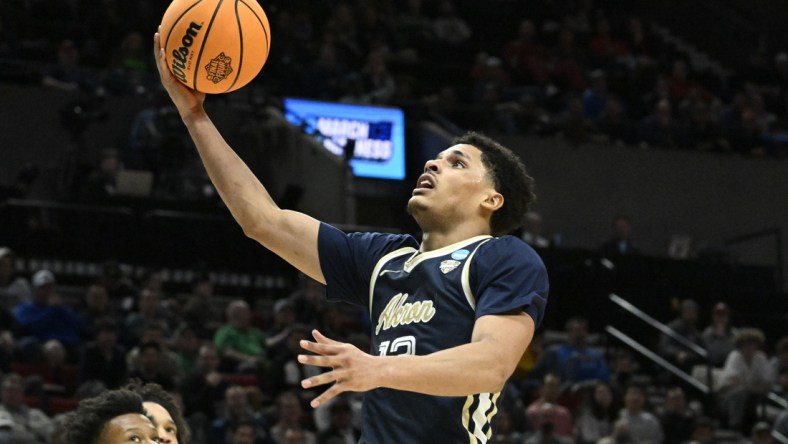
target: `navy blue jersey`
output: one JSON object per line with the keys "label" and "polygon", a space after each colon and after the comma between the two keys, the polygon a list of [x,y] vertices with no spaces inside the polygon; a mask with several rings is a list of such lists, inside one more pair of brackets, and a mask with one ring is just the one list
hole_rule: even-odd
{"label": "navy blue jersey", "polygon": [[[434,251],[419,253],[419,243],[411,236],[370,233],[346,234],[326,224],[321,224],[318,239],[318,249],[321,268],[327,283],[327,295],[330,299],[351,302],[369,309],[372,325],[370,353],[378,355],[425,355],[470,342],[475,321],[478,317],[522,310],[529,314],[538,326],[544,313],[548,289],[547,274],[542,261],[528,245],[513,236],[500,237],[478,236]],[[485,393],[464,397],[442,397],[379,387],[364,394],[362,443],[486,443],[492,434],[491,421],[497,410],[498,393]]]}

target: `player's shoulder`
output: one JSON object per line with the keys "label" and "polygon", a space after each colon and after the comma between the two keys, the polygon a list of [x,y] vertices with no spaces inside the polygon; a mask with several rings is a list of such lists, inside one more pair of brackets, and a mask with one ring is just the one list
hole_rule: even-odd
{"label": "player's shoulder", "polygon": [[535,265],[543,267],[544,265],[538,254],[531,246],[519,238],[511,235],[506,235],[498,237],[494,237],[480,245],[479,250],[476,256],[476,260],[491,261],[499,261],[503,259],[514,263],[519,262]]}
{"label": "player's shoulder", "polygon": [[419,244],[414,237],[408,234],[381,233],[379,232],[354,232],[347,235],[356,243],[380,246],[387,246],[395,249],[409,247],[418,248]]}

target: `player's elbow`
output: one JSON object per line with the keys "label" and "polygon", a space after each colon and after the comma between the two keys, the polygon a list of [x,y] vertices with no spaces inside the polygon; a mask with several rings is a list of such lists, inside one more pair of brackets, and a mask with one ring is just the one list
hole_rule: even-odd
{"label": "player's elbow", "polygon": [[509,366],[502,363],[497,363],[488,367],[486,374],[485,382],[487,386],[484,392],[493,393],[501,392],[513,371]]}

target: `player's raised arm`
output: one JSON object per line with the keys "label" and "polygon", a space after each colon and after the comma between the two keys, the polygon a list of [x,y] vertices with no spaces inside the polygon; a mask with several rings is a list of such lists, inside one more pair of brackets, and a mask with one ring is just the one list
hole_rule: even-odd
{"label": "player's raised arm", "polygon": [[158,32],[154,37],[154,54],[162,83],[179,112],[196,146],[210,178],[222,199],[247,236],[251,237],[307,275],[320,282],[325,283],[319,262],[317,251],[318,221],[301,213],[280,209],[254,174],[225,141],[205,112],[203,106],[205,94],[187,88],[174,78],[166,66],[163,49],[161,51]]}

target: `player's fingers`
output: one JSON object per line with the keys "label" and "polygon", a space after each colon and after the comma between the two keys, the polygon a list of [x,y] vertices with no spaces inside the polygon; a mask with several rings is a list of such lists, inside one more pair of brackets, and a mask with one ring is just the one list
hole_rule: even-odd
{"label": "player's fingers", "polygon": [[325,336],[316,329],[315,328],[312,332],[313,336],[317,342],[324,344],[329,344],[338,345],[342,344],[341,342],[330,339]]}
{"label": "player's fingers", "polygon": [[301,340],[300,343],[301,348],[322,355],[330,355],[338,353],[341,349],[335,345],[331,344],[322,344],[309,341],[305,340]]}
{"label": "player's fingers", "polygon": [[320,395],[314,399],[310,403],[311,407],[316,408],[332,399],[338,395],[345,391],[340,383],[336,383]]}
{"label": "player's fingers", "polygon": [[315,366],[322,367],[339,367],[340,363],[338,359],[332,356],[310,355],[298,355],[298,361],[302,364]]}
{"label": "player's fingers", "polygon": [[157,31],[154,35],[154,43],[153,47],[154,51],[154,57],[156,64],[158,70],[161,77],[165,78],[169,73],[165,66],[163,50],[160,45],[160,35]]}
{"label": "player's fingers", "polygon": [[301,386],[305,389],[312,388],[318,386],[324,385],[335,382],[339,379],[341,374],[341,370],[333,370],[314,376],[305,379],[301,381]]}

